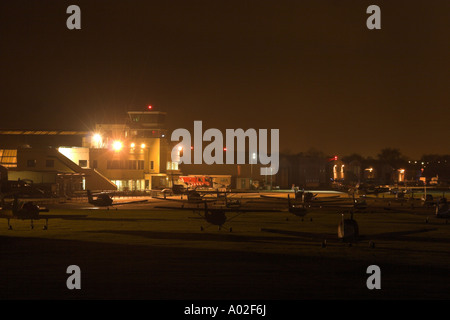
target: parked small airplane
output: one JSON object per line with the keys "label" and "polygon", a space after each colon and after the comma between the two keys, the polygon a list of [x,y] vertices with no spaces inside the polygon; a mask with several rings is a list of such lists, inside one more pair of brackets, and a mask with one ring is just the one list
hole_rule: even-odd
{"label": "parked small airplane", "polygon": [[[244,213],[253,212],[277,212],[281,210],[264,209],[256,208],[238,208],[216,207],[208,207],[207,202],[204,202],[203,216],[199,211],[202,211],[202,209],[194,207],[181,207],[181,208],[165,206],[157,206],[154,208],[177,210],[190,210],[197,213],[203,219],[210,224],[218,226],[219,230],[223,227],[224,224],[230,221],[240,215]],[[234,212],[236,213],[232,218],[227,218],[226,213],[230,212]],[[204,230],[203,226],[200,226],[202,232]],[[229,230],[231,233],[232,229],[230,226]]]}
{"label": "parked small airplane", "polygon": [[[301,190],[294,192],[294,197],[296,201],[300,200],[301,202],[310,206],[311,205],[315,203],[319,204],[322,203],[326,203],[330,201],[337,201],[341,200],[339,195],[334,196],[330,196],[318,197],[318,193],[314,194],[312,192]],[[269,195],[265,195],[261,194],[260,197],[264,198],[281,199],[287,199],[284,197],[275,196]]]}
{"label": "parked small airplane", "polygon": [[96,194],[96,198],[94,200],[94,196],[90,190],[87,190],[88,200],[89,203],[97,207],[106,207],[109,209],[110,206],[125,205],[125,204],[142,203],[149,201],[147,200],[140,200],[124,202],[114,202],[114,201],[110,195],[106,193],[102,193]]}
{"label": "parked small airplane", "polygon": [[183,195],[182,194],[181,199],[177,199],[169,198],[166,197],[166,194],[164,194],[164,197],[155,197],[156,199],[172,201],[177,202],[181,202],[185,204],[198,204],[206,202],[215,202],[218,200],[216,199],[206,199],[198,192],[194,190],[190,190],[186,195],[187,195],[187,199],[183,199]]}
{"label": "parked small airplane", "polygon": [[308,212],[304,202],[303,202],[300,204],[291,203],[290,199],[290,195],[288,193],[288,208],[289,212],[297,216],[301,217],[305,216]]}
{"label": "parked small airplane", "polygon": [[10,219],[26,220],[30,220],[32,230],[34,227],[33,220],[45,219],[46,223],[43,228],[44,230],[48,230],[48,220],[51,216],[44,216],[40,215],[40,212],[49,212],[49,208],[41,207],[33,203],[32,201],[20,202],[17,195],[14,195],[14,199],[12,204],[8,205],[3,202],[2,207],[0,214],[0,218],[6,218],[8,221],[8,229],[12,231],[12,226],[10,223]]}
{"label": "parked small airplane", "polygon": [[366,200],[362,198],[355,198],[354,195],[353,195],[351,204],[341,204],[337,205],[338,207],[343,208],[351,208],[357,211],[361,211],[365,210],[369,207]]}
{"label": "parked small airplane", "polygon": [[[291,200],[290,194],[287,195],[288,205],[288,211],[293,214],[297,216],[304,217],[307,213],[309,208],[316,207],[320,208],[323,206],[340,206],[343,201],[348,201],[348,200],[339,196],[332,196],[316,197],[319,195],[314,193],[302,191],[295,192],[294,200]],[[260,195],[261,198],[286,199],[286,197],[273,196],[267,195]]]}

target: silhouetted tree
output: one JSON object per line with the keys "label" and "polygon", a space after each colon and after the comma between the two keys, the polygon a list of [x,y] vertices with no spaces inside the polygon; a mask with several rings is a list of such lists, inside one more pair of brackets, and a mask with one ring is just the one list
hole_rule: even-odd
{"label": "silhouetted tree", "polygon": [[353,161],[358,161],[362,166],[365,161],[365,159],[362,155],[355,153],[352,154],[347,156],[342,157],[342,161],[344,161],[346,163],[351,163]]}
{"label": "silhouetted tree", "polygon": [[307,157],[316,158],[320,158],[325,159],[326,157],[326,155],[321,151],[312,147],[313,148],[308,149],[303,155]]}
{"label": "silhouetted tree", "polygon": [[406,157],[402,154],[398,148],[385,148],[377,155],[379,162],[388,164],[394,168],[398,168],[403,166],[405,165],[407,161]]}

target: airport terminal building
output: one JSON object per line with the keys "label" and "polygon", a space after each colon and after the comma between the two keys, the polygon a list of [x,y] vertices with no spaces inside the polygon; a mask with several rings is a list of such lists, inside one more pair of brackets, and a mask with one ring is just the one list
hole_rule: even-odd
{"label": "airport terminal building", "polygon": [[[171,162],[169,143],[166,137],[165,118],[167,113],[153,110],[150,107],[142,111],[129,111],[123,123],[102,123],[96,124],[92,132],[76,131],[52,131],[6,130],[0,131],[0,165],[7,169],[7,179],[11,181],[27,181],[38,186],[47,193],[56,196],[68,196],[88,189],[96,190],[141,191],[171,186],[173,180],[179,176],[178,163]],[[6,179],[3,173],[2,180]]]}

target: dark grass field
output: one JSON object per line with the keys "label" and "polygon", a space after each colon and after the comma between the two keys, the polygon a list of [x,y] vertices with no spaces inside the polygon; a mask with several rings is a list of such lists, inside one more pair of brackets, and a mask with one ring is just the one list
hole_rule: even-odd
{"label": "dark grass field", "polygon": [[[426,222],[427,215],[394,212],[356,213],[361,235],[358,241],[350,245],[337,239],[337,224],[342,216],[334,209],[314,209],[304,220],[284,212],[265,213],[259,212],[243,214],[233,219],[229,224],[234,231],[209,226],[195,213],[188,211],[155,209],[151,204],[117,210],[87,210],[71,208],[53,208],[50,214],[56,218],[49,220],[49,230],[42,230],[44,221],[35,221],[31,231],[29,221],[11,220],[14,230],[7,230],[6,220],[0,221],[0,299],[87,299],[218,300],[389,299],[450,299],[450,225],[432,217]],[[69,265],[78,265],[81,270],[81,290],[69,290],[66,286],[67,275],[66,270]],[[378,265],[381,270],[381,290],[369,290],[365,283],[369,276],[366,272],[368,265]],[[373,248],[369,246],[369,240],[376,244]],[[208,228],[200,232],[201,225]],[[327,246],[321,246],[326,238]]]}

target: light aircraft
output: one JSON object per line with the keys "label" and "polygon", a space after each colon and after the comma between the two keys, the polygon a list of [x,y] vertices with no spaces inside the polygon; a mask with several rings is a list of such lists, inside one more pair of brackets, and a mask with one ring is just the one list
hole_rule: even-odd
{"label": "light aircraft", "polygon": [[390,188],[386,186],[382,186],[364,185],[358,185],[350,190],[349,189],[349,193],[356,192],[360,195],[366,195],[373,194],[378,196],[380,194],[386,193],[390,193]]}
{"label": "light aircraft", "polygon": [[355,198],[354,195],[353,195],[351,204],[341,204],[333,205],[331,206],[336,206],[342,208],[351,208],[358,211],[362,211],[367,209],[368,207],[368,205],[366,199],[362,198]]}
{"label": "light aircraft", "polygon": [[48,230],[48,219],[52,216],[43,216],[39,214],[42,212],[49,212],[48,208],[38,206],[31,201],[24,202],[20,202],[17,195],[14,195],[14,199],[11,205],[6,205],[2,200],[3,204],[2,209],[0,213],[0,217],[8,219],[8,229],[12,231],[12,226],[10,223],[10,219],[26,220],[30,220],[32,230],[34,227],[33,221],[36,220],[45,219],[46,223],[43,228],[44,230]]}
{"label": "light aircraft", "polygon": [[[339,196],[331,196],[317,197],[318,194],[314,194],[310,192],[300,191],[296,191],[294,194],[294,199],[291,203],[290,194],[288,194],[288,204],[289,212],[294,213],[297,215],[303,215],[304,211],[308,208],[315,207],[320,207],[328,205],[332,206],[348,200]],[[286,197],[273,196],[269,195],[260,195],[261,198],[280,199],[284,200]]]}
{"label": "light aircraft", "polygon": [[[326,202],[330,201],[326,199],[334,199],[332,200],[337,201],[341,200],[339,195],[334,196],[330,196],[318,197],[318,193],[314,194],[312,192],[301,190],[294,192],[294,196],[295,200],[300,200],[302,203],[310,205],[309,204]],[[287,199],[284,197],[275,196],[269,195],[261,195],[259,196],[263,198],[282,199]]]}
{"label": "light aircraft", "polygon": [[394,198],[389,197],[387,198],[382,198],[364,197],[368,200],[371,199],[377,202],[382,202],[387,203],[388,208],[384,208],[387,210],[390,210],[391,205],[396,203],[402,206],[411,206],[412,209],[416,209],[422,207],[426,209],[437,208],[445,199],[445,191],[443,192],[442,197],[433,197],[433,195],[425,193],[422,197],[414,197],[414,191],[411,191],[410,196],[405,198],[405,193],[396,193]]}
{"label": "light aircraft", "polygon": [[[287,195],[288,212],[298,217],[302,217],[302,222],[304,216],[308,214],[308,209],[314,206],[321,207],[325,204],[335,204],[335,201],[341,201],[340,196],[333,196],[321,197],[320,199],[334,199],[332,200],[319,200],[317,197],[318,194],[314,194],[310,192],[296,191],[295,193],[294,200],[291,200],[290,194]],[[264,195],[260,195],[261,198],[282,199],[287,199],[284,197],[270,196]]]}
{"label": "light aircraft", "polygon": [[[261,195],[260,196],[260,197],[265,200],[253,201],[249,201],[249,203],[266,203],[266,204],[270,201],[270,203],[274,203],[272,201],[268,200],[266,199],[276,199],[277,207],[281,206],[280,205],[280,201],[277,200],[287,200],[287,211],[292,214],[296,216],[301,217],[303,222],[303,217],[308,213],[308,209],[312,207],[311,203],[306,203],[302,201],[298,201],[294,200],[291,199],[290,194],[288,194],[286,199],[286,197],[267,196]],[[297,199],[301,199],[301,197],[297,197]],[[281,211],[285,211],[283,210],[278,210]],[[285,219],[288,220],[288,218]]]}
{"label": "light aircraft", "polygon": [[[363,212],[368,211],[375,212],[373,211],[383,210],[384,205],[375,205],[375,202],[382,201],[382,202],[389,201],[388,199],[381,199],[373,197],[360,196],[359,198],[355,197],[356,192],[354,190],[350,192],[349,191],[348,195],[351,199],[350,203],[347,203],[348,199],[343,198],[332,201],[321,203],[320,207],[335,208],[346,208],[353,211],[358,212]],[[373,200],[369,205],[368,200]]]}
{"label": "light aircraft", "polygon": [[[156,206],[155,208],[167,209],[176,210],[190,210],[197,213],[203,219],[211,225],[217,226],[220,231],[224,224],[230,221],[240,215],[244,213],[253,212],[277,212],[281,210],[279,210],[252,208],[238,208],[216,207],[208,207],[207,202],[204,202],[203,216],[199,211],[202,209],[193,207],[182,207],[180,208],[164,206]],[[225,214],[231,212],[237,213],[233,217],[229,218]],[[200,229],[203,231],[204,229],[201,225]],[[230,226],[229,230],[231,233],[232,229]]]}
{"label": "light aircraft", "polygon": [[194,190],[189,190],[186,195],[187,195],[187,199],[183,199],[183,194],[180,199],[167,198],[165,193],[164,192],[164,197],[155,197],[156,199],[165,200],[169,201],[180,202],[184,204],[198,204],[208,202],[215,202],[218,200],[216,199],[206,199],[198,192]]}
{"label": "light aircraft", "polygon": [[89,203],[97,207],[106,207],[109,209],[110,206],[125,205],[125,204],[142,203],[149,201],[147,200],[140,200],[124,202],[114,202],[114,201],[109,194],[105,193],[103,193],[97,194],[95,200],[91,191],[87,189],[88,201]]}
{"label": "light aircraft", "polygon": [[290,200],[290,196],[288,193],[288,211],[293,214],[297,216],[301,217],[305,216],[308,212],[304,202],[300,204],[293,203],[292,204]]}

